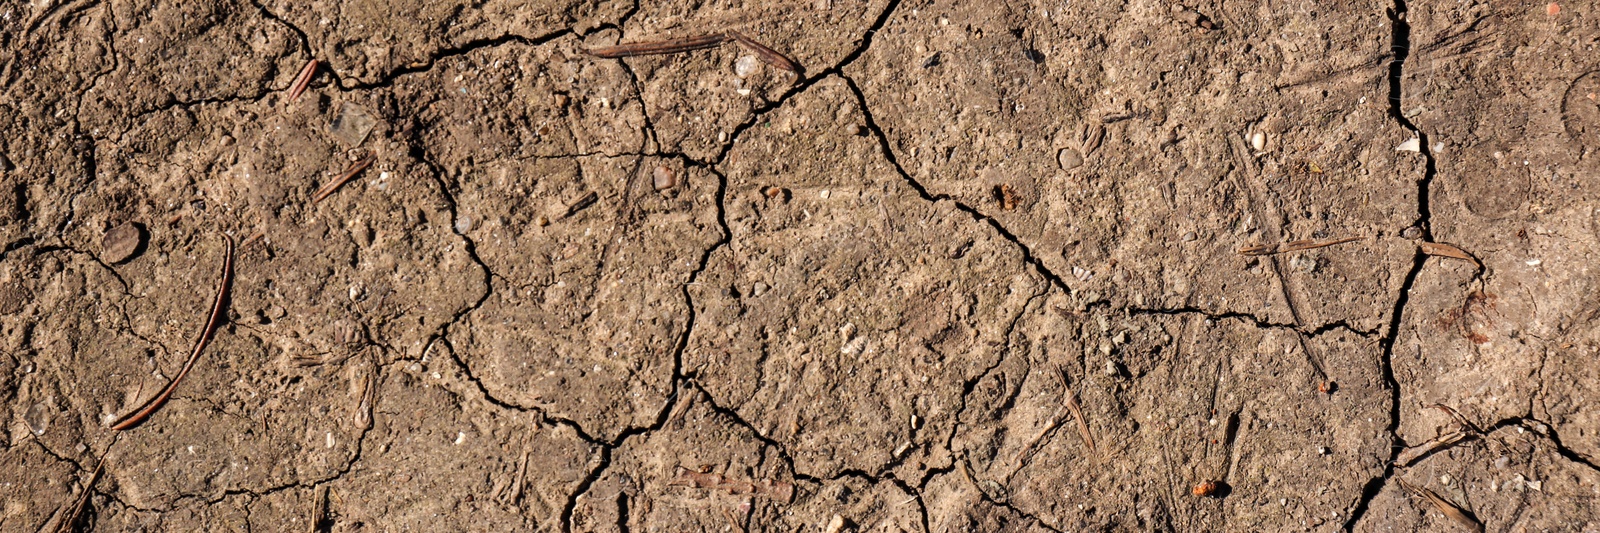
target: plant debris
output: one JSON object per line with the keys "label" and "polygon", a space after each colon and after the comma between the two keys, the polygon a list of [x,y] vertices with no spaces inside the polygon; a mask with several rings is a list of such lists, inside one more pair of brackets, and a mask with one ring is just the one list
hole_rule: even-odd
{"label": "plant debris", "polygon": [[1483,533],[1484,525],[1471,513],[1446,500],[1430,489],[1412,484],[1402,479],[1397,479],[1399,486],[1429,501],[1440,513],[1457,522],[1468,527],[1478,533]]}
{"label": "plant debris", "polygon": [[111,428],[117,431],[124,431],[136,427],[146,420],[168,400],[182,380],[192,368],[199,356],[212,339],[217,328],[225,317],[233,275],[234,242],[232,238],[224,234],[225,247],[223,264],[216,295],[209,318],[202,330],[188,359],[178,374],[170,380],[166,387],[158,394],[146,402],[138,409],[117,419]]}
{"label": "plant debris", "polygon": [[1425,254],[1431,256],[1448,258],[1462,260],[1472,262],[1473,264],[1481,267],[1481,263],[1477,259],[1458,247],[1449,244],[1425,242],[1419,244],[1421,251]]}
{"label": "plant debris", "polygon": [[1345,238],[1323,241],[1300,240],[1279,244],[1269,244],[1251,245],[1238,249],[1237,253],[1247,256],[1257,256],[1270,255],[1303,250],[1326,247],[1361,240],[1365,237],[1349,237]]}

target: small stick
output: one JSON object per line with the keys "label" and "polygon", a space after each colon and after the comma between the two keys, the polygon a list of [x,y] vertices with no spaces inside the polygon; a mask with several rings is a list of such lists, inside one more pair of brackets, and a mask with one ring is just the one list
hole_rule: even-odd
{"label": "small stick", "polygon": [[568,205],[563,218],[570,217],[582,210],[594,204],[598,199],[596,192],[589,192],[589,193]]}
{"label": "small stick", "polygon": [[1401,487],[1427,500],[1441,513],[1447,517],[1479,533],[1484,532],[1484,526],[1475,516],[1453,504],[1429,489],[1409,483],[1402,479],[1396,478]]}
{"label": "small stick", "polygon": [[94,485],[103,473],[104,457],[102,457],[88,481],[84,486],[82,492],[74,504],[57,524],[53,531],[59,533],[65,533],[73,530],[85,507]]}
{"label": "small stick", "polygon": [[1064,389],[1064,396],[1066,405],[1076,418],[1079,432],[1090,452],[1095,453],[1095,446],[1089,426],[1083,413],[1081,407],[1076,398],[1075,392],[1069,387],[1066,376],[1066,372],[1062,368],[1059,375],[1061,381]]}
{"label": "small stick", "polygon": [[233,272],[234,241],[224,233],[225,248],[224,261],[216,295],[210,316],[200,334],[192,352],[182,369],[167,385],[163,391],[144,404],[141,408],[119,418],[111,428],[117,431],[123,431],[134,428],[147,419],[169,399],[181,381],[193,367],[199,356],[211,340],[224,317],[232,282]]}
{"label": "small stick", "polygon": [[354,177],[374,163],[375,159],[374,155],[369,155],[354,163],[341,174],[329,183],[318,190],[313,199],[313,203],[318,203],[334,192]]}
{"label": "small stick", "polygon": [[1467,439],[1475,434],[1462,430],[1436,437],[1416,446],[1403,450],[1396,456],[1395,464],[1402,466],[1409,466],[1421,458],[1438,450],[1452,446]]}
{"label": "small stick", "polygon": [[256,242],[262,240],[265,236],[265,230],[258,230],[240,243],[239,248],[243,249]]}
{"label": "small stick", "polygon": [[728,30],[727,35],[740,44],[752,50],[762,60],[771,65],[794,73],[798,75],[803,74],[803,68],[798,64],[786,56],[736,31]]}
{"label": "small stick", "polygon": [[588,54],[603,58],[619,58],[636,56],[668,54],[692,51],[717,47],[729,40],[729,36],[722,34],[711,34],[684,38],[659,41],[618,45],[585,50]]}
{"label": "small stick", "polygon": [[1241,248],[1237,251],[1240,255],[1255,256],[1270,255],[1317,248],[1327,247],[1363,239],[1363,237],[1350,237],[1319,242],[1308,240],[1299,240],[1277,245],[1270,244],[1249,246]]}
{"label": "small stick", "polygon": [[289,101],[295,101],[308,87],[319,65],[319,60],[315,59],[311,59],[297,76],[294,82],[291,86],[290,92],[288,97]]}

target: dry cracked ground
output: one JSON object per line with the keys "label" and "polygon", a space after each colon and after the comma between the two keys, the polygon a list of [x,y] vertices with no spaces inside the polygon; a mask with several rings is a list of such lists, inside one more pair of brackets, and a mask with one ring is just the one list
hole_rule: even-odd
{"label": "dry cracked ground", "polygon": [[[1600,273],[1588,269],[1600,250],[1600,2],[1423,1],[1126,2],[953,0],[632,2],[579,0],[293,1],[0,0],[0,531],[128,531],[1600,531]],[[585,53],[602,46],[678,39],[735,29],[805,67],[790,73],[743,44],[615,60]],[[169,400],[143,424],[123,432],[110,427],[182,373],[223,278],[230,241],[237,244],[224,322]],[[323,199],[320,193],[363,160],[373,163]],[[319,61],[303,95],[292,88],[309,61]]]}

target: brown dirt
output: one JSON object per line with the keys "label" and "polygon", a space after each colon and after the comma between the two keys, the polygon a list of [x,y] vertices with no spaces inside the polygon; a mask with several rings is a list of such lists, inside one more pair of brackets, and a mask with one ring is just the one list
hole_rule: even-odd
{"label": "brown dirt", "polygon": [[[829,0],[699,4],[577,0],[386,2],[0,0],[0,386],[0,530],[319,531],[1396,531],[1600,531],[1600,280],[1588,267],[1600,250],[1600,3],[1196,3],[1190,13],[1165,3]],[[226,322],[167,404],[132,431],[109,429],[180,372],[212,301],[226,242],[240,243]],[[733,29],[796,59],[805,72],[787,73],[735,44],[680,54],[601,60],[584,50]],[[366,156],[376,162],[320,202],[316,192]],[[323,63],[302,97],[288,98],[297,73],[312,58]],[[1422,254],[1422,243],[1452,244],[1471,259]]]}

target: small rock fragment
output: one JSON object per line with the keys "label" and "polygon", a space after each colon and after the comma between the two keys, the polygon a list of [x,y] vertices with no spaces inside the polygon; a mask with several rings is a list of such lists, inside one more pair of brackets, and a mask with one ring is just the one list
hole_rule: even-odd
{"label": "small rock fragment", "polygon": [[1215,24],[1208,17],[1181,4],[1175,4],[1173,7],[1174,15],[1177,19],[1188,24],[1202,29],[1208,31],[1215,29]]}
{"label": "small rock fragment", "polygon": [[738,58],[735,63],[735,74],[741,78],[745,78],[751,75],[759,68],[760,64],[759,60],[754,55],[746,55]]}
{"label": "small rock fragment", "polygon": [[39,402],[30,407],[24,416],[24,419],[30,430],[36,436],[42,436],[47,430],[51,422],[50,412],[52,408],[44,402]]}
{"label": "small rock fragment", "polygon": [[942,57],[940,52],[935,52],[924,60],[920,67],[926,69],[941,65]]}
{"label": "small rock fragment", "polygon": [[1422,236],[1421,229],[1415,226],[1404,228],[1401,233],[1401,237],[1405,239],[1412,240],[1418,239]]}
{"label": "small rock fragment", "polygon": [[835,514],[833,517],[825,528],[825,533],[839,533],[847,527],[847,520],[840,515]]}
{"label": "small rock fragment", "polygon": [[1258,152],[1264,150],[1266,143],[1266,138],[1264,133],[1260,132],[1252,133],[1249,138],[1252,148]]}
{"label": "small rock fragment", "polygon": [[102,241],[102,259],[113,264],[122,263],[134,257],[143,247],[145,239],[144,228],[140,224],[129,222],[113,228],[104,235]]}
{"label": "small rock fragment", "polygon": [[1058,163],[1062,170],[1069,170],[1081,166],[1084,162],[1083,156],[1078,150],[1071,148],[1063,148],[1058,153]]}
{"label": "small rock fragment", "polygon": [[1420,138],[1412,138],[1402,143],[1396,147],[1396,151],[1407,151],[1420,153]]}
{"label": "small rock fragment", "polygon": [[657,166],[652,173],[654,189],[658,191],[663,191],[674,188],[678,185],[678,179],[676,173],[670,168],[666,166]]}

